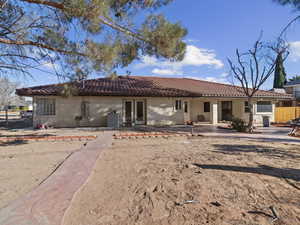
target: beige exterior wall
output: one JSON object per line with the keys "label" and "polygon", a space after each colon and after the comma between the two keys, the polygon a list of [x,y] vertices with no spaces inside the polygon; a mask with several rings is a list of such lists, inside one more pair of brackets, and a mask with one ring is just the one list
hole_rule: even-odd
{"label": "beige exterior wall", "polygon": [[[69,98],[61,97],[46,97],[49,98],[56,98],[56,116],[41,116],[36,114],[36,110],[34,110],[34,127],[38,124],[45,124],[56,127],[69,127],[90,126],[94,127],[105,126],[107,125],[106,118],[108,113],[115,110],[118,113],[122,113],[122,99],[115,97],[76,97],[67,97]],[[90,103],[89,106],[89,117],[80,121],[76,121],[74,118],[81,115],[81,101],[86,101]],[[39,97],[35,97],[33,102],[37,102],[34,100]]]}
{"label": "beige exterior wall", "polygon": [[[124,120],[123,104],[124,100],[145,100],[146,104],[146,117],[147,125],[176,125],[183,124],[187,121],[191,120],[197,122],[199,115],[203,115],[206,122],[211,122],[213,117],[219,121],[222,119],[221,114],[222,112],[221,101],[232,101],[233,110],[233,116],[248,121],[249,114],[244,112],[244,99],[226,99],[204,98],[162,98],[158,97],[148,98],[111,97],[110,97],[79,97],[45,97],[51,99],[56,98],[56,116],[41,116],[36,114],[36,110],[34,112],[34,127],[38,124],[45,124],[56,127],[103,127],[107,126],[107,114],[110,112],[115,111],[122,116],[120,117]],[[256,101],[254,101],[254,119],[255,125],[259,126],[262,125],[263,116],[269,116],[272,123],[274,120],[274,113],[258,113],[256,109]],[[89,102],[89,117],[76,122],[75,117],[81,116],[81,103],[84,101]],[[175,110],[175,99],[182,100],[182,110]],[[204,102],[211,102],[211,112],[204,113]],[[213,102],[217,103],[217,116],[213,113],[212,108]],[[184,101],[188,101],[188,113],[184,113]],[[39,97],[34,97],[34,108],[36,109],[36,100]],[[275,101],[273,101],[273,112],[275,112]]]}
{"label": "beige exterior wall", "polygon": [[[197,99],[193,99],[191,102],[191,117],[193,121],[198,121],[198,115],[200,115],[204,116],[205,120],[205,121],[210,122],[212,121],[212,106],[213,102],[218,102],[218,121],[222,121],[222,101],[232,101],[232,113],[234,117],[240,118],[248,122],[249,118],[249,113],[245,113],[244,109],[244,105],[245,99],[228,99],[200,98],[202,99],[198,98]],[[275,108],[276,101],[272,101],[273,111],[272,113],[261,113],[257,112],[257,104],[256,106],[257,100],[254,100],[253,104],[254,120],[254,124],[257,126],[262,126],[263,124],[263,119],[264,115],[269,117],[271,122],[274,122],[275,120],[274,116]],[[211,104],[211,111],[210,113],[204,112],[204,102],[210,102]],[[260,101],[269,101],[271,100],[265,99],[260,99]]]}
{"label": "beige exterior wall", "polygon": [[183,124],[184,120],[183,109],[181,110],[176,111],[174,106],[175,100],[174,98],[148,98],[147,101],[147,124],[150,125],[168,125]]}
{"label": "beige exterior wall", "polygon": [[[185,115],[183,109],[176,111],[174,105],[176,98],[145,98],[113,97],[67,97],[69,98],[61,97],[39,97],[34,97],[34,102],[38,98],[56,99],[56,115],[52,116],[37,115],[34,109],[34,127],[38,124],[45,124],[49,126],[60,127],[83,127],[87,126],[94,127],[103,127],[107,126],[107,114],[112,111],[116,111],[123,119],[123,101],[128,100],[146,100],[146,108],[147,125],[167,125],[184,124],[184,120],[189,119],[189,115]],[[88,119],[84,119],[76,122],[75,117],[81,116],[81,103],[84,101],[90,102],[89,109],[90,115]],[[34,103],[34,108],[36,109],[36,103]],[[190,112],[189,108],[188,112]]]}
{"label": "beige exterior wall", "polygon": [[197,121],[198,119],[198,115],[203,115],[204,119],[204,121],[209,122],[210,120],[210,113],[208,112],[204,112],[204,102],[209,102],[212,100],[206,99],[201,100],[197,99],[192,99],[191,102],[191,120],[193,121]]}

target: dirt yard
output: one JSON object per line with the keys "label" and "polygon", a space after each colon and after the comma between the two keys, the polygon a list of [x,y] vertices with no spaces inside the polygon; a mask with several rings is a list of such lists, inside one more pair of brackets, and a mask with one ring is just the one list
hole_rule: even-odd
{"label": "dirt yard", "polygon": [[[108,149],[101,155],[93,172],[86,185],[82,187],[73,200],[72,205],[65,216],[64,225],[179,225],[198,225],[202,224],[217,225],[259,225],[280,224],[293,225],[300,224],[300,149],[299,145],[260,142],[226,138],[177,138],[166,139],[162,138],[127,140],[119,140],[114,142],[112,149]],[[272,205],[275,209],[276,219],[270,208]]]}
{"label": "dirt yard", "polygon": [[0,143],[0,208],[5,206],[15,199],[22,196],[37,186],[52,173],[59,164],[74,151],[79,149],[86,141],[78,141],[46,142],[42,141],[36,142],[29,142],[17,141],[12,143]]}

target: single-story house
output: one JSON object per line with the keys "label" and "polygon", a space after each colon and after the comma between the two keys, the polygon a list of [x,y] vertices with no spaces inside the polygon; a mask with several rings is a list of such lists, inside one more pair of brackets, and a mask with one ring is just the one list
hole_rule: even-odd
{"label": "single-story house", "polygon": [[[149,125],[177,125],[184,124],[191,121],[198,122],[209,122],[213,124],[217,124],[221,121],[230,121],[234,116],[248,121],[249,108],[247,99],[241,87],[225,84],[185,78],[168,78],[147,76],[120,76],[116,78],[103,78],[87,80],[78,82],[48,85],[17,89],[16,93],[21,96],[29,96],[33,97],[34,112],[33,117],[34,127],[38,124],[45,124],[56,127],[72,127],[83,126],[100,127],[107,126],[108,122],[108,115],[113,112],[117,114],[122,126]],[[291,95],[260,90],[256,94],[254,100],[254,120],[256,125],[262,125],[264,116],[268,116],[271,122],[274,121],[274,117],[275,105],[278,100],[291,99]],[[65,95],[66,84],[70,89],[75,90],[72,95]]]}
{"label": "single-story house", "polygon": [[288,82],[284,85],[284,89],[287,94],[289,94],[293,95],[294,99],[292,100],[286,101],[282,101],[280,105],[283,106],[287,107],[296,106],[300,106],[300,80],[295,80],[293,81]]}

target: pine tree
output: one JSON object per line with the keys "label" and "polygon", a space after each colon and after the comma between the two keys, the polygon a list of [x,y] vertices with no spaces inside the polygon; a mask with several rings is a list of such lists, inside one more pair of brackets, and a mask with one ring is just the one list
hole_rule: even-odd
{"label": "pine tree", "polygon": [[274,81],[273,88],[283,88],[283,87],[286,83],[286,74],[285,69],[283,63],[284,59],[283,61],[282,53],[278,53],[276,60],[275,70],[274,75]]}
{"label": "pine tree", "polygon": [[183,39],[187,32],[179,23],[170,22],[161,14],[155,14],[156,10],[170,3],[174,0],[149,0],[145,1],[137,0],[0,0],[0,75],[4,73],[8,75],[20,73],[30,75],[32,69],[47,64],[60,74],[64,76],[73,76],[80,77],[91,72],[99,72],[108,74],[116,68],[125,67],[143,55],[147,55],[166,58],[170,60],[181,60],[184,55],[186,46]]}

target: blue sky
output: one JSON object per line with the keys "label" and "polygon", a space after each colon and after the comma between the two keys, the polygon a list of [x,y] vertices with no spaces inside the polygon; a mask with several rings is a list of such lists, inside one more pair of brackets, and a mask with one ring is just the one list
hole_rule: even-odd
{"label": "blue sky", "polygon": [[[174,0],[174,2],[161,10],[171,21],[180,21],[182,25],[188,29],[188,34],[185,39],[188,45],[187,54],[183,62],[177,63],[172,63],[164,61],[159,61],[151,57],[147,57],[135,62],[127,68],[117,70],[120,75],[125,74],[128,69],[134,75],[148,75],[179,77],[192,77],[200,79],[223,82],[227,82],[226,74],[229,70],[227,63],[227,57],[234,58],[234,52],[236,48],[243,50],[249,49],[258,37],[262,29],[264,33],[263,40],[274,40],[286,24],[297,15],[292,8],[280,6],[270,0]],[[288,76],[300,74],[300,22],[289,29],[287,36],[288,41],[291,42],[291,54],[285,65]],[[57,82],[57,78],[53,75],[46,74],[41,72],[33,72],[34,79],[29,78],[25,79],[21,79],[23,86],[27,86],[45,84]],[[270,88],[273,82],[271,78],[267,83],[264,88]]]}

